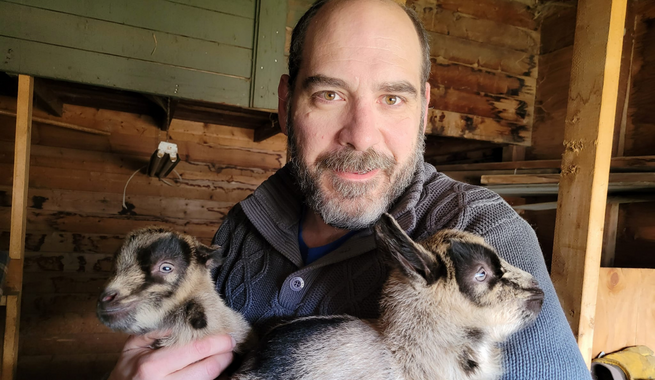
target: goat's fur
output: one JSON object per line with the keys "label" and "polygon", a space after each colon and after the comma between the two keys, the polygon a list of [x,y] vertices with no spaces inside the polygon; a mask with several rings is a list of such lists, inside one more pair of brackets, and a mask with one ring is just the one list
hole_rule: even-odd
{"label": "goat's fur", "polygon": [[233,336],[239,349],[247,339],[251,327],[240,314],[227,307],[216,291],[210,273],[223,262],[223,251],[217,246],[205,246],[192,237],[163,228],[152,227],[131,232],[114,259],[114,273],[98,301],[97,315],[104,324],[115,330],[131,334],[142,334],[157,331],[171,334],[156,341],[154,347],[181,345],[208,335],[227,333]]}
{"label": "goat's fur", "polygon": [[375,228],[379,252],[387,256],[392,269],[383,289],[381,318],[373,323],[346,316],[303,318],[274,328],[260,340],[260,347],[246,363],[235,379],[242,380],[271,379],[328,379],[485,380],[498,379],[502,373],[499,344],[537,317],[543,301],[543,293],[531,275],[505,262],[481,237],[460,231],[444,230],[417,244],[406,235],[391,216],[385,214]]}

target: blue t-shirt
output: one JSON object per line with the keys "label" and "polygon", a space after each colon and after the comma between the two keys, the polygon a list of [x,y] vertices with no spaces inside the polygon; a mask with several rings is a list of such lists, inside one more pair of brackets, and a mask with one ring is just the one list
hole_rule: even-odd
{"label": "blue t-shirt", "polygon": [[324,256],[339,247],[358,231],[350,231],[345,235],[338,239],[332,242],[322,246],[310,248],[306,245],[302,237],[302,228],[305,212],[304,206],[301,212],[301,217],[298,229],[298,241],[301,255],[304,263],[308,265]]}

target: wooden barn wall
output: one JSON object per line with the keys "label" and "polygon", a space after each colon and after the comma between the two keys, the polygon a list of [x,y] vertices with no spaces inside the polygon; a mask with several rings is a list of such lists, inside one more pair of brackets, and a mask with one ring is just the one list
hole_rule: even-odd
{"label": "wooden barn wall", "polygon": [[[613,149],[613,155],[633,156],[655,155],[655,74],[655,2],[645,0],[629,1],[626,28]],[[571,3],[547,3],[545,9],[549,14],[544,17],[541,29],[541,54],[539,58],[539,72],[532,146],[526,149],[526,159],[534,160],[547,159],[560,159],[563,152],[563,140],[571,65],[576,9]],[[614,267],[655,268],[655,203],[620,204]],[[522,214],[535,228],[546,254],[550,254],[554,232],[555,210],[541,211],[527,211]]]}
{"label": "wooden barn wall", "polygon": [[[286,139],[282,134],[260,143],[253,143],[253,130],[174,120],[170,127],[169,141],[178,144],[182,160],[177,167],[181,180],[173,173],[163,182],[140,173],[134,176],[127,187],[125,209],[122,205],[123,190],[131,175],[146,164],[159,142],[167,138],[166,133],[157,128],[150,117],[111,111],[65,105],[62,121],[105,132],[109,135],[94,135],[35,122],[33,128],[29,195],[31,202],[28,208],[24,291],[21,323],[18,376],[22,379],[45,378],[53,379],[94,378],[112,367],[125,340],[125,336],[113,333],[99,323],[95,315],[96,299],[110,271],[112,254],[119,248],[123,238],[130,230],[155,224],[167,226],[192,234],[208,244],[230,207],[247,196],[265,179],[284,164],[286,157]],[[0,115],[0,249],[8,248],[15,125],[14,117]],[[15,98],[0,97],[0,110],[15,111]],[[35,109],[35,116],[54,119]]]}
{"label": "wooden barn wall", "polygon": [[[488,0],[405,0],[406,5],[416,11],[427,30],[430,38],[432,69],[429,80],[432,87],[427,131],[430,135],[465,138],[484,141],[526,145],[530,144],[537,78],[537,59],[539,51],[538,23],[535,19],[536,8],[531,1]],[[287,53],[293,26],[313,2],[309,0],[289,0],[287,23]]]}

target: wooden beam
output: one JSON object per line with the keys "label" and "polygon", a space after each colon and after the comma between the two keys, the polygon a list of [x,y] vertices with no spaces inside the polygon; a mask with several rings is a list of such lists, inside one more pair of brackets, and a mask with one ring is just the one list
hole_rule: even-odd
{"label": "wooden beam", "polygon": [[169,97],[164,97],[148,94],[143,94],[143,96],[149,100],[154,106],[151,114],[157,126],[163,131],[168,131],[174,115],[178,101]]}
{"label": "wooden beam", "polygon": [[26,216],[28,199],[30,155],[34,78],[20,74],[19,79],[16,122],[16,130],[14,160],[14,169],[12,199],[10,241],[9,251],[11,260],[8,267],[7,280],[7,288],[13,292],[7,298],[7,314],[5,330],[2,371],[2,380],[8,380],[13,379],[16,369],[18,349],[21,297],[26,228]]}
{"label": "wooden beam", "polygon": [[[112,133],[105,131],[99,130],[80,126],[69,123],[48,119],[32,116],[31,120],[38,123],[46,124],[68,129],[75,130],[83,132],[92,134],[109,136]],[[0,110],[0,115],[15,116],[17,115],[10,111]]]}
{"label": "wooden beam", "polygon": [[62,117],[63,113],[63,102],[59,98],[47,85],[42,79],[35,78],[34,88],[35,102],[37,107],[54,116]]}
{"label": "wooden beam", "polygon": [[466,114],[444,110],[432,109],[428,109],[428,122],[426,126],[426,134],[433,135],[462,138],[500,143],[505,143],[529,146],[531,143],[531,136],[532,130],[530,126],[523,125],[499,119]]}
{"label": "wooden beam", "polygon": [[590,366],[594,329],[594,321],[602,244],[602,233],[606,202],[617,97],[627,0],[579,0],[578,6],[571,78],[564,141],[565,151],[562,158],[562,173],[559,192],[551,276],[561,303],[587,365]]}
{"label": "wooden beam", "polygon": [[[505,162],[496,162],[469,164],[437,165],[438,171],[464,171],[471,170],[475,171],[494,170],[532,169],[561,168],[561,160],[529,160],[527,161]],[[629,156],[625,157],[612,157],[610,166],[613,171],[629,171],[633,172],[640,171],[655,171],[655,156]]]}
{"label": "wooden beam", "polygon": [[277,114],[271,114],[271,118],[270,122],[263,125],[259,128],[255,129],[254,134],[254,142],[260,142],[265,140],[276,135],[281,132],[281,130],[277,116]]}
{"label": "wooden beam", "polygon": [[612,267],[614,264],[619,215],[620,204],[616,202],[611,202],[608,197],[608,203],[606,208],[605,223],[603,231],[603,242],[601,258],[601,267]]}
{"label": "wooden beam", "polygon": [[[560,174],[545,174],[541,175],[525,174],[520,174],[516,175],[512,174],[503,174],[499,175],[481,175],[481,184],[497,185],[502,184],[533,184],[556,183],[560,183],[563,176]],[[613,173],[609,175],[609,183],[648,183],[655,184],[655,173]]]}

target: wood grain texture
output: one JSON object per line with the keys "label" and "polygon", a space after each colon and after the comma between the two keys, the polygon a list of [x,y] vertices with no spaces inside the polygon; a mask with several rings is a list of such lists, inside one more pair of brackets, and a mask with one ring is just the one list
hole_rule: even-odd
{"label": "wood grain texture", "polygon": [[558,202],[552,272],[551,276],[566,315],[573,330],[586,363],[590,364],[593,339],[594,318],[602,244],[602,232],[605,210],[620,69],[627,0],[588,1],[582,0],[578,2],[578,10],[568,107],[564,140],[565,152],[562,158],[562,174]]}
{"label": "wood grain texture", "polygon": [[591,352],[594,357],[602,351],[609,353],[628,346],[639,345],[655,346],[655,283],[655,269],[605,268],[601,268],[597,297],[593,343]]}
{"label": "wood grain texture", "polygon": [[524,125],[496,119],[468,114],[463,114],[444,110],[430,109],[428,112],[428,125],[426,125],[426,134],[430,134],[442,136],[457,137],[470,139],[522,145],[529,145],[531,140],[531,129]]}

